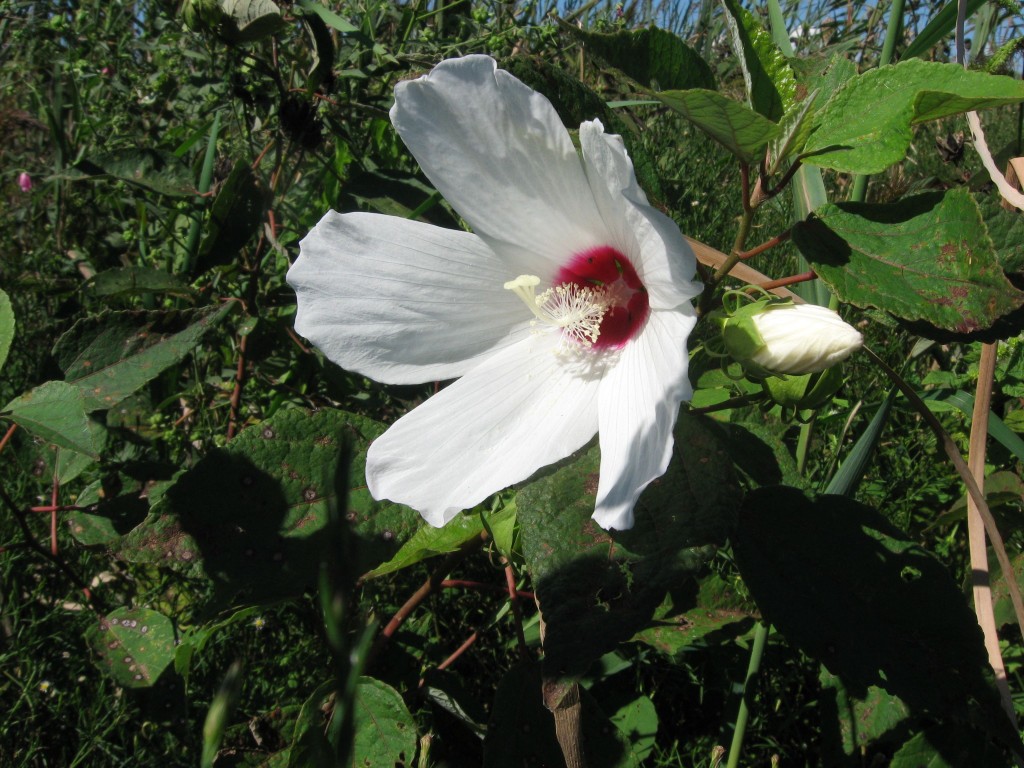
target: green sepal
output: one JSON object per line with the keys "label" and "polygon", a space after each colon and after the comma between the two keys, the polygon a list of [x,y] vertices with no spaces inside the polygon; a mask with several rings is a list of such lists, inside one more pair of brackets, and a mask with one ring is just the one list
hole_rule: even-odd
{"label": "green sepal", "polygon": [[823,405],[841,388],[845,381],[839,366],[833,366],[819,373],[800,375],[768,376],[761,382],[764,390],[773,401],[784,408],[792,407],[801,410],[818,408]]}

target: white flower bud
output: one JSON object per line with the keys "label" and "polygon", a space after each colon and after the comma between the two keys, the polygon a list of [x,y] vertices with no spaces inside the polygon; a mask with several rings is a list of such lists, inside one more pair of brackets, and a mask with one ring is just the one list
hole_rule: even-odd
{"label": "white flower bud", "polygon": [[824,307],[810,304],[770,305],[759,313],[747,318],[754,326],[764,345],[748,356],[747,361],[771,373],[799,375],[820,372],[843,360],[862,346],[863,338],[857,330],[841,319],[837,313]]}

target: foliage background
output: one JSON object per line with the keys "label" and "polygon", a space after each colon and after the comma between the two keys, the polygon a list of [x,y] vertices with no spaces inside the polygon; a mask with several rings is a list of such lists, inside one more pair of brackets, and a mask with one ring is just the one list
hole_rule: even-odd
{"label": "foliage background", "polygon": [[[579,30],[616,34],[657,21],[703,55],[722,94],[743,100],[741,66],[724,41],[723,11],[713,3],[570,4],[461,2],[236,3],[236,22],[225,22],[217,2],[5,2],[0,5],[0,182],[2,186],[0,284],[10,301],[17,327],[0,383],[0,402],[10,403],[41,383],[76,380],[74,339],[92,338],[111,366],[150,350],[138,382],[126,365],[72,447],[5,420],[0,481],[0,765],[320,765],[343,759],[345,713],[354,717],[354,752],[362,765],[503,765],[525,755],[560,760],[540,698],[538,617],[530,597],[543,573],[532,552],[527,502],[505,494],[445,542],[433,541],[404,567],[373,580],[356,580],[395,554],[419,526],[414,512],[371,501],[359,481],[365,444],[433,387],[384,387],[333,367],[291,330],[295,299],[283,280],[301,238],[328,208],[373,210],[458,227],[458,219],[426,183],[386,119],[394,83],[451,56],[483,51],[499,57],[578,123],[596,96],[608,103],[646,98],[645,88],[584,47]],[[562,654],[597,660],[582,671],[589,732],[611,764],[713,766],[716,747],[731,740],[760,611],[737,567],[737,544],[702,552],[649,608],[656,618],[605,648],[568,646]],[[935,705],[910,707],[881,689],[846,688],[803,644],[774,631],[747,699],[751,713],[743,762],[750,765],[911,765],[929,753],[955,766],[960,744],[982,765],[988,737],[977,728],[978,711],[955,717]],[[740,173],[735,158],[665,106],[633,105],[616,110],[605,123],[626,134],[649,195],[692,237],[728,252],[741,208]],[[961,484],[909,405],[894,404],[855,495],[885,517],[886,531],[938,556],[959,584],[969,575]],[[779,407],[736,407],[717,413],[721,430],[744,423],[769,454],[767,476],[824,491],[881,405],[889,384],[871,362],[856,356],[845,367],[846,385],[819,410],[812,432]],[[978,345],[954,340],[911,355],[917,336],[874,309],[854,316],[872,346],[932,403],[956,441],[967,449],[963,399],[977,380]],[[869,199],[885,203],[922,190],[966,189],[991,198],[974,153],[956,151],[960,117],[919,127],[905,160],[872,179]],[[992,409],[1010,429],[989,453],[989,495],[1015,563],[1020,550],[1023,348],[1012,338],[1000,347]],[[830,34],[797,36],[800,57],[839,53],[868,71],[879,57],[890,6],[814,3],[782,8],[792,30],[839,18]],[[699,355],[693,363],[698,407],[759,392],[757,383],[729,377]],[[975,50],[1013,38],[1017,17],[993,4],[974,17]],[[1021,712],[1020,637],[1001,591],[997,605],[1015,705]],[[787,229],[795,214],[790,194],[765,204],[750,236],[758,244]],[[993,147],[1019,147],[1019,111],[1009,106],[986,114]],[[384,642],[370,639],[426,580],[437,587]],[[797,272],[797,250],[786,243],[753,263],[773,277]],[[691,462],[729,439],[702,422],[690,425]],[[814,613],[802,614],[811,634],[848,615],[837,593]],[[767,484],[748,461],[725,484],[746,491]],[[237,525],[260,503],[275,522],[238,536]],[[847,199],[851,177],[825,171],[829,200]],[[912,3],[904,45],[936,9]],[[301,505],[317,510],[318,532],[304,534]],[[66,402],[70,389],[50,387],[47,402]],[[357,680],[350,659],[361,659],[372,679]],[[267,472],[283,463],[298,468],[294,478]],[[526,599],[508,601],[508,574]],[[533,505],[547,504],[543,485],[531,489]]]}

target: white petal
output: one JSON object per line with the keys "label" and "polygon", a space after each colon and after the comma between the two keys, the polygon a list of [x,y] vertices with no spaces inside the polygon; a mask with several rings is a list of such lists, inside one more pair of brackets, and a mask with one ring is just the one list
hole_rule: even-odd
{"label": "white petal", "polygon": [[295,329],[318,347],[334,363],[387,384],[418,383],[455,378],[469,371],[483,358],[529,334],[530,314],[519,299],[503,288],[504,282],[516,276],[481,240],[471,234],[387,216],[362,213],[340,214],[330,211],[300,244],[300,255],[286,276],[299,298]]}
{"label": "white petal", "polygon": [[597,396],[600,375],[585,375],[571,366],[555,351],[560,342],[557,334],[533,335],[483,361],[481,365],[404,416],[370,446],[366,471],[368,487],[375,498],[386,498],[416,508],[431,525],[441,526],[462,510],[471,508],[492,494],[533,474],[537,469],[561,459],[583,446],[597,432]]}
{"label": "white petal", "polygon": [[634,169],[619,136],[606,134],[600,121],[594,120],[580,125],[580,141],[591,189],[617,247],[631,258],[649,293],[652,309],[673,309],[689,301],[700,293],[703,285],[693,280],[696,268],[696,258],[674,221],[651,206],[636,179]]}
{"label": "white petal", "polygon": [[478,235],[506,254],[518,254],[524,263],[520,272],[538,275],[546,283],[558,267],[576,253],[601,244],[608,238],[573,143],[549,101],[503,70],[497,70],[494,60],[485,56],[469,56],[442,62],[426,76],[398,84],[390,119],[432,183]]}
{"label": "white petal", "polygon": [[686,340],[696,321],[695,313],[687,304],[682,311],[653,311],[642,333],[623,349],[618,363],[601,384],[598,400],[601,459],[600,478],[594,519],[604,528],[624,530],[633,527],[633,506],[643,489],[667,469],[673,442],[673,431],[680,403],[691,396],[692,391],[687,378],[688,360]]}
{"label": "white petal", "polygon": [[800,375],[820,372],[840,362],[862,346],[863,338],[855,328],[848,324],[833,310],[812,304],[800,305],[777,305],[753,316],[754,325],[764,342],[764,346],[750,357],[753,363],[775,373]]}

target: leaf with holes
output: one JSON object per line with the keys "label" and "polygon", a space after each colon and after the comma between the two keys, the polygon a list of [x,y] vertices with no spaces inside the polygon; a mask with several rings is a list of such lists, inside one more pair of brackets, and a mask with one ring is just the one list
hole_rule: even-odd
{"label": "leaf with holes", "polygon": [[592,662],[647,625],[666,592],[684,585],[724,540],[733,522],[741,494],[729,460],[721,445],[721,429],[708,418],[682,412],[677,425],[672,459],[665,475],[653,482],[637,501],[635,527],[628,531],[603,532],[592,520],[599,467],[599,450],[595,446],[545,472],[518,491],[517,503],[526,567],[532,577],[546,626],[544,647],[546,677],[571,678],[584,674]]}
{"label": "leaf with holes", "polygon": [[998,320],[1024,305],[1024,295],[1009,282],[1000,266],[974,200],[964,188],[943,193],[926,193],[891,204],[845,203],[820,207],[814,217],[795,226],[792,240],[817,273],[843,301],[859,306],[880,308],[906,321],[923,321],[919,333],[927,335],[928,327],[964,334],[990,329]]}
{"label": "leaf with holes", "polygon": [[417,742],[416,725],[399,693],[384,682],[368,677],[361,677],[357,688],[354,718],[353,764],[365,768],[411,766],[415,757]]}
{"label": "leaf with holes", "polygon": [[757,112],[772,121],[778,121],[792,106],[796,98],[797,85],[794,73],[787,59],[775,44],[770,33],[765,30],[751,13],[734,0],[723,0],[722,4],[726,12],[724,17],[733,50],[740,62],[750,106]]}
{"label": "leaf with holes", "polygon": [[110,312],[79,321],[56,342],[53,352],[68,382],[75,384],[83,393],[87,412],[110,408],[140,388],[167,368],[179,362],[197,345],[204,335],[231,311],[236,302],[228,302],[222,306],[190,311]]}
{"label": "leaf with holes", "polygon": [[132,688],[140,688],[152,686],[173,660],[175,637],[172,623],[166,616],[147,608],[119,608],[99,620],[86,634],[87,640],[98,657],[100,667],[120,685]]}
{"label": "leaf with holes", "polygon": [[367,444],[384,431],[384,426],[364,417],[337,411],[308,412],[294,409],[278,411],[272,418],[242,431],[224,449],[215,449],[166,489],[145,521],[120,541],[120,555],[129,561],[168,565],[190,577],[210,579],[215,589],[209,609],[230,605],[261,603],[297,595],[314,583],[323,550],[328,504],[334,497],[334,480],[341,434],[352,436],[355,450],[351,472],[353,487],[346,516],[358,539],[358,562],[352,566],[362,572],[388,558],[422,524],[418,514],[407,507],[373,500],[363,482]]}
{"label": "leaf with holes", "polygon": [[759,488],[746,496],[732,542],[736,564],[767,622],[774,624],[790,643],[820,662],[854,691],[875,685],[902,699],[912,710],[924,709],[936,716],[968,717],[969,712],[984,719],[993,737],[1006,745],[1021,744],[1003,713],[987,661],[983,637],[974,616],[942,563],[873,510],[847,497],[824,495],[812,501],[794,488]]}

